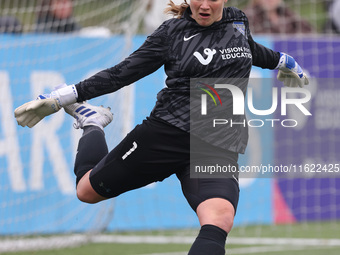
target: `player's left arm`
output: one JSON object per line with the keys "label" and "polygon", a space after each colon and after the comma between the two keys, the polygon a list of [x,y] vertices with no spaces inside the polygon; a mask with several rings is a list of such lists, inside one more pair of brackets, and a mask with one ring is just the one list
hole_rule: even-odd
{"label": "player's left arm", "polygon": [[285,53],[281,52],[280,53],[280,59],[278,64],[276,68],[276,69],[280,70],[278,72],[277,79],[282,82],[283,82],[285,86],[290,87],[302,87],[309,84],[309,82],[308,78],[306,74],[300,66],[295,60],[293,57]]}
{"label": "player's left arm", "polygon": [[279,62],[280,58],[280,53],[272,50],[259,43],[255,42],[250,34],[248,36],[248,41],[252,54],[252,61],[254,66],[260,67],[266,69],[272,69],[272,70],[276,68]]}
{"label": "player's left arm", "polygon": [[300,66],[293,57],[285,53],[281,52],[276,52],[254,41],[250,34],[248,41],[252,52],[253,60],[253,65],[263,68],[270,69],[278,69],[279,71],[277,77],[278,80],[282,82],[285,86],[290,87],[302,87],[309,84],[308,78],[306,74]]}

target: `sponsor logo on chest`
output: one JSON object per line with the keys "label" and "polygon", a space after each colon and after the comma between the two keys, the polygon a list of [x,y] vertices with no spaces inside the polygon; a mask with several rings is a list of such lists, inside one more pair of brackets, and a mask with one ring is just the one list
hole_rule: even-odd
{"label": "sponsor logo on chest", "polygon": [[[250,49],[246,47],[229,47],[231,48],[227,48],[219,50],[207,48],[204,49],[202,54],[196,50],[193,54],[202,65],[206,65],[210,64],[215,57],[215,55],[216,55],[217,58],[220,54],[221,59],[224,60],[237,59],[246,58],[251,59],[252,55]],[[217,56],[216,53],[220,53],[219,54],[217,54]]]}

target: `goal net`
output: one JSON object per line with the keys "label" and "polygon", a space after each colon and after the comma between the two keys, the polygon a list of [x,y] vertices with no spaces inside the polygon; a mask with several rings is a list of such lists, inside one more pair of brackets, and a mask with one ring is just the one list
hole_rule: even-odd
{"label": "goal net", "polygon": [[[12,113],[15,108],[62,83],[74,84],[105,68],[113,66],[142,44],[150,30],[145,23],[145,17],[154,18],[156,27],[166,18],[156,6],[164,7],[167,1],[129,0],[73,0],[72,16],[65,20],[47,18],[49,8],[46,1],[35,0],[25,1],[0,0],[0,138],[0,252],[30,249],[50,249],[81,244],[93,240],[93,233],[145,230],[158,230],[187,229],[195,229],[187,234],[194,237],[199,226],[197,218],[183,197],[178,179],[172,177],[163,181],[95,205],[87,205],[78,201],[75,194],[75,181],[73,166],[77,145],[82,131],[73,129],[73,120],[62,111],[45,119],[32,129],[18,127]],[[309,23],[313,29],[313,33],[289,35],[285,33],[272,34],[252,33],[255,40],[277,51],[283,51],[293,56],[311,77],[311,83],[307,88],[312,97],[305,106],[313,115],[302,119],[289,110],[286,119],[295,119],[304,125],[302,129],[270,128],[250,128],[250,139],[246,154],[240,157],[240,166],[258,166],[265,165],[324,166],[336,168],[340,146],[339,103],[340,93],[337,87],[340,63],[340,40],[337,34],[329,29],[328,1],[308,0],[288,0],[283,3]],[[274,252],[284,251],[290,247],[301,248],[302,242],[308,243],[305,238],[317,238],[321,243],[324,238],[338,238],[340,214],[340,178],[309,176],[301,178],[240,178],[240,200],[233,231],[228,239],[233,244],[258,245],[269,245],[282,244]],[[115,93],[91,100],[92,104],[111,106],[115,121],[105,129],[109,149],[113,148],[132,128],[146,117],[154,106],[157,92],[164,87],[165,74],[162,69],[157,72]],[[261,102],[268,108],[271,104],[271,89],[282,85],[275,82],[276,72],[254,68],[250,85],[253,89],[254,103]],[[245,0],[229,0],[226,5],[246,9],[251,1]],[[46,234],[58,234],[54,239],[39,239]],[[238,254],[255,253],[249,246],[247,252],[234,251]],[[267,237],[278,237],[283,239],[273,241]],[[35,241],[27,241],[27,236],[35,237]],[[275,119],[283,118],[275,114],[269,117]],[[339,239],[332,244],[339,246]]]}
{"label": "goal net", "polygon": [[[147,7],[147,1],[114,0],[91,0],[69,1],[73,6],[54,6],[50,3],[59,1],[14,1],[0,0],[0,27],[1,31],[0,60],[0,188],[0,236],[16,238],[23,235],[38,236],[43,234],[94,233],[106,230],[114,215],[114,199],[95,205],[87,205],[76,200],[73,166],[78,141],[82,132],[73,128],[73,119],[67,116],[63,110],[52,116],[47,117],[32,129],[17,126],[13,113],[15,108],[43,93],[47,93],[62,83],[74,84],[105,68],[112,67],[135,49],[133,38],[138,32]],[[134,122],[134,87],[130,86],[116,93],[92,100],[91,103],[111,107],[115,121],[105,130],[109,148],[113,148],[131,129]],[[0,252],[23,249],[31,247],[17,244],[8,245],[0,244]],[[64,247],[59,238],[55,243],[32,245],[37,249],[45,247]],[[83,243],[84,239],[64,238],[65,244],[72,245]],[[63,11],[58,17],[53,11]]]}
{"label": "goal net", "polygon": [[[310,84],[304,88],[309,91],[311,98],[304,106],[310,112],[311,116],[299,114],[300,110],[292,106],[288,106],[286,117],[278,110],[269,119],[290,119],[295,120],[300,124],[295,128],[288,128],[278,125],[267,132],[261,133],[260,128],[250,128],[250,141],[245,157],[241,157],[241,165],[254,166],[292,167],[303,173],[295,177],[282,174],[280,178],[267,179],[261,178],[252,181],[257,182],[253,191],[262,198],[251,201],[247,188],[243,188],[243,198],[241,182],[241,207],[250,208],[251,212],[238,210],[243,220],[233,233],[242,236],[294,238],[302,244],[301,238],[312,237],[321,239],[315,243],[320,244],[320,240],[330,238],[328,232],[339,236],[340,200],[339,192],[340,182],[338,171],[339,161],[336,156],[340,150],[339,129],[337,113],[339,109],[338,96],[339,68],[340,40],[338,34],[331,25],[332,2],[338,1],[318,1],[308,0],[290,1],[281,1],[282,6],[287,7],[299,19],[303,19],[313,29],[312,33],[300,30],[302,26],[296,26],[296,31],[284,32],[275,29],[253,33],[254,38],[275,50],[285,52],[294,57],[310,77]],[[271,108],[271,94],[266,94],[270,88],[265,81],[249,85],[257,90],[262,97],[258,96],[257,102],[267,102],[264,109]],[[252,74],[256,78],[273,77],[272,86],[280,89],[281,84],[275,81],[276,72],[268,72],[254,68]],[[244,10],[249,8],[251,2],[265,2],[263,1],[236,1],[230,0],[227,5],[234,5]],[[264,18],[254,18],[255,22],[253,26],[263,26],[267,29],[276,25],[259,22],[271,20],[262,13]],[[295,245],[280,248],[281,252],[296,249]],[[283,25],[295,19],[287,16],[281,20]],[[280,240],[270,240],[279,247]],[[244,184],[250,183],[250,179],[245,179]],[[292,96],[298,97],[298,93]]]}

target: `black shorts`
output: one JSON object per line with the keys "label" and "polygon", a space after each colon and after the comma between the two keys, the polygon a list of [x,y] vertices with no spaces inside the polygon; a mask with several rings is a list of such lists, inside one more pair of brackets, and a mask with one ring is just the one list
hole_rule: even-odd
{"label": "black shorts", "polygon": [[[196,211],[197,206],[202,202],[210,198],[222,198],[226,199],[232,203],[236,212],[239,196],[239,190],[238,181],[232,178],[190,178],[190,137],[188,133],[161,120],[151,117],[143,121],[142,125],[137,125],[121,142],[94,167],[91,173],[90,178],[91,185],[98,194],[104,197],[110,198],[115,197],[127,191],[142,187],[154,182],[163,180],[173,174],[176,174],[181,183],[182,190],[186,198],[192,209]],[[221,149],[221,155],[225,160],[224,164],[230,164],[237,165],[238,154],[233,152],[227,152]],[[193,153],[197,153],[197,158],[204,160],[205,157],[201,157],[199,149]]]}

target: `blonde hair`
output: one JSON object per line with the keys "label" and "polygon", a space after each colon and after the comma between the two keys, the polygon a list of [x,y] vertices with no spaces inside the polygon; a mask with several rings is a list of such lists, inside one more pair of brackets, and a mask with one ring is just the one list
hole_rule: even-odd
{"label": "blonde hair", "polygon": [[189,5],[186,0],[184,0],[184,2],[179,5],[177,5],[171,0],[170,1],[168,4],[170,6],[168,7],[164,10],[164,13],[172,15],[177,18],[180,18],[188,7],[189,7]]}

